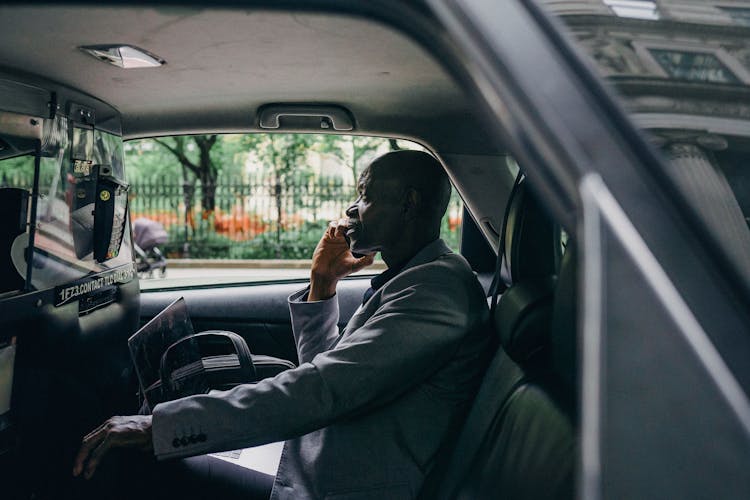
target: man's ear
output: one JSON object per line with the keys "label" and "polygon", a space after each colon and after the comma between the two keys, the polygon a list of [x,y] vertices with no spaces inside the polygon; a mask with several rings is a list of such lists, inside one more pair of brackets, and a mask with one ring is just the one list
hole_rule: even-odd
{"label": "man's ear", "polygon": [[422,197],[421,193],[414,188],[409,186],[406,191],[404,198],[403,211],[407,219],[415,218],[419,214],[419,209],[422,203]]}

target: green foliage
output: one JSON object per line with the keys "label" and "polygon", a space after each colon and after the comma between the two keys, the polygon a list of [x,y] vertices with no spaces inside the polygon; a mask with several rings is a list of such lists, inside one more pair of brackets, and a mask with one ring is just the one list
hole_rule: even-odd
{"label": "green foliage", "polygon": [[[243,242],[237,242],[228,237],[210,232],[204,232],[200,238],[190,238],[187,247],[190,258],[219,259],[309,259],[325,229],[326,223],[306,223],[298,230],[281,232],[279,242],[275,231],[264,232],[251,240]],[[184,226],[173,226],[169,229],[170,240],[162,249],[171,257],[184,257],[185,243],[185,231]],[[441,225],[441,236],[449,247],[456,251],[460,249],[460,227],[452,227],[449,221],[450,213],[443,218]]]}
{"label": "green foliage", "polygon": [[[393,149],[419,148],[413,143],[374,137],[298,134],[229,134],[220,135],[185,136],[129,141],[124,146],[127,176],[132,185],[131,212],[163,222],[168,228],[170,239],[161,249],[172,257],[182,257],[186,248],[191,258],[265,259],[270,258],[309,259],[325,227],[325,221],[298,223],[299,217],[318,217],[322,205],[344,207],[353,199],[355,186],[362,169],[376,156]],[[253,205],[257,213],[243,209],[243,215],[260,219],[265,231],[244,241],[218,233],[215,224],[219,216],[210,212],[204,217],[193,217],[186,230],[184,211],[184,184],[188,183],[199,188],[193,191],[193,198],[200,199],[206,196],[199,180],[201,168],[212,168],[217,189],[214,193],[222,216],[233,213],[240,200],[259,195],[251,187],[262,186],[262,191],[272,195],[266,206]],[[0,161],[0,182],[30,188],[33,176],[34,158],[29,155]],[[446,215],[443,224],[442,236],[452,248],[458,249],[460,233]],[[317,168],[316,163],[332,162],[344,169]],[[282,220],[287,229],[276,232],[276,220]],[[208,152],[210,163],[201,158],[201,147]],[[460,201],[455,194],[452,206]],[[191,212],[194,206],[194,201],[188,205]],[[184,160],[196,170],[185,166]]]}
{"label": "green foliage", "polygon": [[288,259],[310,259],[313,252],[325,229],[325,223],[306,223],[300,230],[280,233],[280,241],[277,242],[275,233],[264,233],[250,241],[246,245],[231,247],[228,258],[237,259],[273,259],[277,258]]}
{"label": "green foliage", "polygon": [[161,147],[151,139],[126,142],[124,148],[127,178],[131,182],[157,182],[164,179],[181,180],[181,167],[179,161],[167,150]]}
{"label": "green foliage", "polygon": [[0,160],[0,185],[7,185],[15,187],[30,187],[33,182],[34,168],[34,156],[28,155]]}
{"label": "green foliage", "polygon": [[318,136],[307,134],[256,134],[254,135],[245,135],[242,140],[243,144],[251,150],[251,154],[262,163],[263,167],[262,175],[273,182],[283,183],[290,175],[311,174],[311,169],[306,160],[306,156],[311,147],[316,141]]}
{"label": "green foliage", "polygon": [[[325,223],[305,223],[301,229],[293,231],[281,232],[279,242],[274,231],[263,233],[253,239],[245,242],[237,242],[228,237],[213,233],[208,233],[199,239],[193,239],[189,241],[187,247],[190,258],[227,259],[310,259],[313,252],[325,228]],[[161,249],[172,257],[184,257],[185,243],[185,227],[173,226],[169,229],[170,241]]]}
{"label": "green foliage", "polygon": [[198,172],[202,169],[215,168],[215,174],[230,178],[235,178],[241,175],[249,153],[244,141],[246,135],[228,134],[219,136],[209,148],[210,165],[201,161],[199,142],[204,141],[213,136],[204,135],[192,136],[180,136],[130,141],[125,144],[125,152],[129,179],[136,182],[143,181],[155,182],[164,179],[183,180],[182,162],[179,153],[183,154],[186,161],[197,169],[196,171],[188,170],[196,181],[200,176]]}
{"label": "green foliage", "polygon": [[352,185],[356,187],[360,174],[370,160],[376,156],[376,152],[384,152],[393,148],[387,139],[376,137],[354,136],[337,136],[327,135],[321,137],[321,140],[317,141],[314,147],[316,151],[334,156],[347,166],[351,173]]}
{"label": "green foliage", "polygon": [[[441,222],[441,237],[450,248],[456,252],[458,252],[460,248],[461,232],[461,225],[455,226],[450,222],[451,213],[450,209],[443,218]],[[454,194],[455,198],[451,200],[451,206],[458,204],[460,207],[460,198]]]}

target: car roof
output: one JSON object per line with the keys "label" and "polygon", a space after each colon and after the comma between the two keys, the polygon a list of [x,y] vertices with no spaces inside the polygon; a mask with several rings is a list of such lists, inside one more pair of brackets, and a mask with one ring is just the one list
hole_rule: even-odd
{"label": "car roof", "polygon": [[[484,138],[463,92],[423,47],[395,30],[379,22],[349,15],[292,10],[260,10],[256,8],[208,9],[186,7],[5,5],[0,8],[0,68],[9,73],[25,72],[81,91],[114,107],[122,116],[122,131],[125,138],[208,131],[245,131],[258,129],[257,110],[263,105],[275,103],[337,104],[352,112],[356,125],[354,133],[397,136],[421,140],[437,150],[464,152],[494,149]],[[77,48],[84,45],[127,44],[142,48],[166,60],[166,65],[156,68],[124,69],[102,62]]]}

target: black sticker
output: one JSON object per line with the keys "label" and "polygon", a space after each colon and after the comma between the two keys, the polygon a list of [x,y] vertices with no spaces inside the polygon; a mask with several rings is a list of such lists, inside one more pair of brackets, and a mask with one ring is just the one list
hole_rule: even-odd
{"label": "black sticker", "polygon": [[68,284],[56,287],[55,290],[55,308],[72,301],[77,300],[90,295],[106,287],[130,282],[135,276],[135,268],[133,264],[128,264],[123,266],[77,280]]}

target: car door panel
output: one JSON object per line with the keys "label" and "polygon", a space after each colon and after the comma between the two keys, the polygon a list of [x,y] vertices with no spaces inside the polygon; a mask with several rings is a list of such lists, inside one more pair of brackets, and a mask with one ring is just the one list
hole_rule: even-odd
{"label": "car door panel", "polygon": [[[504,16],[497,16],[497,3],[484,0],[435,1],[436,12],[473,60],[467,71],[509,143],[509,148],[552,213],[583,244],[583,269],[578,296],[582,303],[579,331],[583,336],[581,449],[579,494],[584,498],[747,498],[748,482],[738,481],[737,464],[747,464],[748,296],[746,262],[735,258],[729,241],[720,241],[713,229],[701,219],[701,207],[670,173],[645,135],[633,127],[622,103],[618,103],[560,28],[534,1],[504,2]],[[648,88],[643,77],[639,88]]]}
{"label": "car door panel", "polygon": [[[243,337],[254,354],[265,354],[290,360],[297,363],[296,349],[293,338],[288,303],[288,296],[307,285],[305,281],[253,284],[225,287],[152,291],[141,293],[141,325],[152,318],[172,301],[184,296],[196,332],[214,329],[233,331]],[[365,291],[370,285],[368,278],[345,279],[339,283],[337,294],[340,308],[339,327],[343,328],[360,304]]]}

